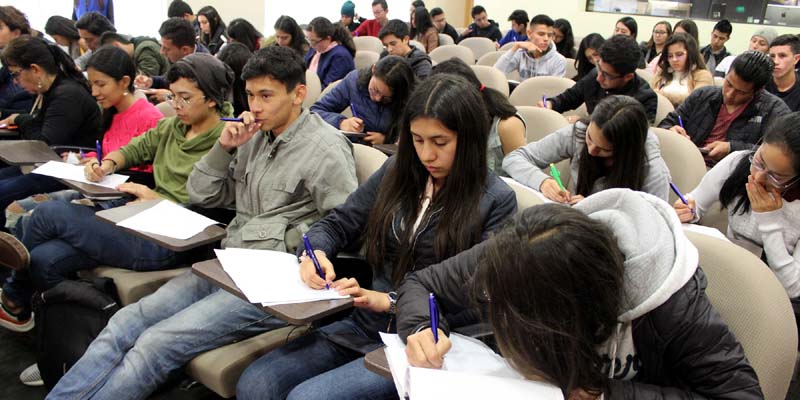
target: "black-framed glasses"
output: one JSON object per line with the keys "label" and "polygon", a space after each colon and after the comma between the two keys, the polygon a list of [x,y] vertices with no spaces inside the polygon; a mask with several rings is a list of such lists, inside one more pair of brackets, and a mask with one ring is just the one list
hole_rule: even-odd
{"label": "black-framed glasses", "polygon": [[784,191],[796,183],[800,178],[800,176],[796,176],[791,178],[780,178],[775,176],[774,172],[768,170],[762,159],[756,156],[757,151],[750,154],[749,157],[750,164],[759,172],[764,172],[771,185],[780,191]]}

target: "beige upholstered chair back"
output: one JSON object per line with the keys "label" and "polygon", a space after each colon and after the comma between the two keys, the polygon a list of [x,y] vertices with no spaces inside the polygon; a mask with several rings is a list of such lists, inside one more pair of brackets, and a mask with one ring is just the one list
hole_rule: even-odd
{"label": "beige upholstered chair back", "polygon": [[467,46],[453,45],[443,45],[445,46],[440,46],[433,50],[429,55],[434,65],[452,58],[458,58],[464,61],[468,65],[475,65],[475,60],[473,52]]}
{"label": "beige upholstered chair back", "polygon": [[379,54],[383,51],[384,47],[382,42],[377,37],[369,36],[357,36],[353,38],[354,42],[357,52],[363,50],[371,51]]}
{"label": "beige upholstered chair back", "polygon": [[305,98],[303,102],[303,107],[307,109],[311,107],[320,97],[321,91],[321,83],[319,78],[317,74],[306,69],[306,83],[307,93]]}
{"label": "beige upholstered chair back", "polygon": [[354,60],[355,65],[356,69],[361,69],[365,68],[370,67],[376,63],[379,59],[380,55],[372,51],[366,50],[361,51],[357,51]]}
{"label": "beige upholstered chair back", "polygon": [[542,96],[554,97],[560,94],[570,87],[574,86],[575,82],[568,78],[549,76],[539,76],[524,80],[511,94],[509,99],[512,104],[516,106],[533,106],[542,100]]}
{"label": "beige upholstered chair back", "polygon": [[461,40],[457,45],[462,46],[469,48],[472,52],[474,56],[473,60],[477,60],[482,56],[487,53],[497,51],[496,43],[487,38],[481,37],[472,37]]}
{"label": "beige upholstered chair back", "polygon": [[[660,145],[661,155],[665,162],[669,170],[672,181],[680,190],[684,194],[688,193],[696,187],[706,173],[706,167],[703,157],[693,142],[677,133],[666,129],[653,127],[649,129],[655,133],[659,140]],[[670,192],[670,203],[672,204],[677,200],[677,196],[672,192]]]}
{"label": "beige upholstered chair back", "polygon": [[497,90],[506,96],[509,96],[509,86],[505,75],[499,70],[489,66],[479,65],[472,65],[471,67],[481,82],[488,87]]}
{"label": "beige upholstered chair back", "polygon": [[360,144],[354,144],[353,149],[357,178],[359,185],[363,183],[375,172],[381,167],[388,157],[382,152],[372,147]]}

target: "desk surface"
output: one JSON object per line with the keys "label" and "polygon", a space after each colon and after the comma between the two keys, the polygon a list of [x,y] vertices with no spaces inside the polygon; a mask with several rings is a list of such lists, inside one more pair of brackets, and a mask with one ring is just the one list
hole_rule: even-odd
{"label": "desk surface", "polygon": [[45,162],[53,160],[58,161],[62,160],[45,142],[36,140],[4,140],[0,142],[0,160],[10,165],[31,165]]}
{"label": "desk surface", "polygon": [[102,186],[91,184],[65,179],[59,179],[58,180],[70,188],[78,191],[87,197],[98,198],[105,198],[120,197],[126,195],[126,193]]}
{"label": "desk surface", "polygon": [[398,145],[396,144],[377,144],[372,146],[376,149],[377,149],[382,152],[388,156],[391,156],[397,153],[398,149]]}
{"label": "desk surface", "polygon": [[[256,304],[267,312],[277,317],[294,325],[304,325],[335,313],[352,307],[352,299],[323,300],[311,302],[270,306],[263,306]],[[210,281],[225,290],[246,301],[246,298],[230,277],[224,270],[217,259],[213,259],[194,264],[192,267],[192,272]]]}
{"label": "desk surface", "polygon": [[384,349],[386,347],[382,347],[367,354],[364,359],[365,367],[369,370],[388,379],[392,379],[392,375]]}
{"label": "desk surface", "polygon": [[17,139],[21,136],[17,130],[1,129],[0,130],[0,139]]}
{"label": "desk surface", "polygon": [[[218,225],[213,225],[208,227],[203,231],[196,235],[186,240],[172,238],[160,235],[137,231],[129,228],[121,227],[120,228],[140,237],[157,243],[162,246],[174,251],[179,252],[184,251],[220,240],[226,235],[226,230]],[[115,224],[155,205],[162,200],[148,200],[150,201],[139,202],[96,212],[95,216],[105,222]]]}

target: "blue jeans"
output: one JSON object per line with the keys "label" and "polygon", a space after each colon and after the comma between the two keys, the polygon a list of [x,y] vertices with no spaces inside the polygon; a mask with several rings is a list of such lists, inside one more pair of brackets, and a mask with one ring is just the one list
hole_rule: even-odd
{"label": "blue jeans", "polygon": [[220,289],[202,278],[188,272],[171,280],[153,294],[125,307],[115,314],[101,333],[92,343],[80,360],[64,375],[49,394],[46,399],[108,399],[112,400],[145,399],[176,371],[200,353],[284,326],[284,322],[268,314],[259,308]]}
{"label": "blue jeans", "polygon": [[[347,349],[332,342],[320,330],[292,341],[285,345],[270,352],[249,366],[242,375],[237,385],[237,400],[263,399],[397,399],[397,392],[392,380],[385,378],[366,369],[363,354]],[[347,330],[356,335],[367,337],[363,331],[351,319],[347,318],[322,328],[326,330],[334,326],[337,331]]]}
{"label": "blue jeans", "polygon": [[0,230],[6,225],[5,208],[14,201],[23,199],[29,196],[42,193],[47,193],[64,189],[65,185],[58,181],[57,179],[42,175],[34,174],[23,175],[19,167],[13,166],[0,169],[0,212]]}

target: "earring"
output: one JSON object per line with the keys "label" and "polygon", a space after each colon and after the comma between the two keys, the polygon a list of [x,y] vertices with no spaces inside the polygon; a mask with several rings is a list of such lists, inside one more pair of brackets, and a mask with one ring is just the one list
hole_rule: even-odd
{"label": "earring", "polygon": [[128,96],[129,94],[129,92],[128,91],[124,91],[123,94],[123,96]]}
{"label": "earring", "polygon": [[38,89],[42,89],[43,88],[43,84],[41,80],[41,78],[38,82],[37,87]]}

